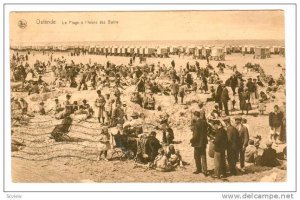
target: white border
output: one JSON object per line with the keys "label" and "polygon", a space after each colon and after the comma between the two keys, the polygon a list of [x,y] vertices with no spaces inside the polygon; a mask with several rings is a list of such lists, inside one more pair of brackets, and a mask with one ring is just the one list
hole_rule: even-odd
{"label": "white border", "polygon": [[202,5],[120,5],[59,5],[61,6],[49,5],[45,6],[41,5],[6,5],[5,10],[5,68],[9,69],[9,11],[100,11],[152,10],[229,10],[242,9],[246,10],[265,9],[280,9],[285,11],[285,18],[286,66],[287,86],[287,107],[288,119],[287,123],[288,131],[288,158],[287,183],[227,183],[176,183],[172,184],[152,183],[108,184],[110,183],[84,184],[17,184],[11,182],[10,133],[10,125],[9,106],[10,98],[9,93],[10,89],[9,82],[9,70],[5,71],[5,100],[6,104],[5,111],[5,119],[6,129],[4,134],[6,135],[5,156],[5,181],[5,190],[10,191],[217,191],[278,191],[292,191],[296,189],[295,186],[295,142],[295,111],[294,107],[295,103],[295,31],[295,7],[291,5]]}

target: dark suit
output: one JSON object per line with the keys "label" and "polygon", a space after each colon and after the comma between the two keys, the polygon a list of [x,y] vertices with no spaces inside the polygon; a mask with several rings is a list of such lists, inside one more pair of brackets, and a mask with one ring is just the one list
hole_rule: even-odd
{"label": "dark suit", "polygon": [[228,92],[228,90],[225,86],[222,91],[221,98],[222,103],[224,107],[225,112],[227,116],[229,115],[228,106],[228,101],[230,100]]}
{"label": "dark suit", "polygon": [[192,128],[193,134],[193,136],[191,140],[190,141],[193,148],[194,146],[194,156],[196,167],[198,172],[202,172],[206,173],[207,171],[206,151],[206,147],[208,142],[207,137],[207,124],[205,120],[197,118],[198,119],[193,120]]}
{"label": "dark suit", "polygon": [[158,150],[162,147],[158,139],[154,136],[149,136],[149,137],[145,145],[145,152],[149,157],[149,161],[153,163],[155,159],[155,158],[158,154]]}
{"label": "dark suit", "polygon": [[232,87],[233,95],[237,94],[236,93],[236,91],[235,90],[238,84],[238,80],[236,76],[235,76],[231,78],[230,83],[231,89]]}
{"label": "dark suit", "polygon": [[221,85],[218,85],[216,92],[215,98],[215,102],[218,103],[219,107],[219,108],[221,111],[223,107],[222,104],[221,97],[223,89]]}
{"label": "dark suit", "polygon": [[214,155],[215,175],[219,178],[222,173],[222,175],[226,175],[226,168],[225,155],[225,151],[227,148],[228,143],[227,140],[227,135],[225,130],[223,129],[225,128],[221,128],[217,130],[216,133],[214,141],[214,146],[215,144],[214,151],[215,151]]}
{"label": "dark suit", "polygon": [[227,128],[227,137],[228,141],[227,152],[227,159],[230,171],[231,174],[234,175],[236,174],[236,163],[238,159],[238,153],[240,148],[239,139],[239,134],[237,129],[231,125],[230,124]]}
{"label": "dark suit", "polygon": [[248,145],[249,137],[249,135],[247,127],[241,124],[240,123],[237,127],[237,128],[239,135],[239,145],[240,143],[239,150],[240,166],[242,168],[244,167],[245,161],[245,149]]}

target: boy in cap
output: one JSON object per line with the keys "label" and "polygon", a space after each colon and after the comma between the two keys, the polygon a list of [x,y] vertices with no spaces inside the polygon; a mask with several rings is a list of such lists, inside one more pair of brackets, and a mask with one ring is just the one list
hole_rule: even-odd
{"label": "boy in cap", "polygon": [[280,106],[276,105],[274,107],[274,112],[271,112],[269,115],[269,119],[270,133],[270,137],[271,141],[272,141],[276,144],[277,144],[279,135],[280,135],[282,123],[283,121],[283,115],[281,111],[280,112],[279,107]]}

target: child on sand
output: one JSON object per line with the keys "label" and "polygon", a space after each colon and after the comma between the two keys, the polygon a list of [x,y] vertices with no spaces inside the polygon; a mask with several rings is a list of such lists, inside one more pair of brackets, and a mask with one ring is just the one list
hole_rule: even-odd
{"label": "child on sand", "polygon": [[154,161],[154,166],[156,170],[163,172],[169,172],[175,169],[176,166],[171,165],[171,163],[170,163],[166,154],[163,148],[161,148],[158,150],[158,154]]}
{"label": "child on sand", "polygon": [[99,144],[98,142],[97,146],[99,153],[98,158],[98,162],[101,158],[102,154],[104,154],[104,160],[107,161],[108,161],[107,156],[107,152],[110,148],[110,137],[109,132],[107,127],[103,127],[105,128],[102,128],[99,139]]}
{"label": "child on sand", "polygon": [[259,99],[259,103],[258,107],[259,109],[260,115],[264,115],[264,111],[266,111],[266,104],[263,99]]}

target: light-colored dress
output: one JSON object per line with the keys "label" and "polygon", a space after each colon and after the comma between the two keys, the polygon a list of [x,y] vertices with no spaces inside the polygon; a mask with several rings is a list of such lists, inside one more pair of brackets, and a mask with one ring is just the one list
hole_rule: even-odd
{"label": "light-colored dress", "polygon": [[105,151],[109,150],[111,146],[110,143],[110,139],[109,135],[101,134],[99,138],[99,142],[97,143],[97,147],[98,151]]}

